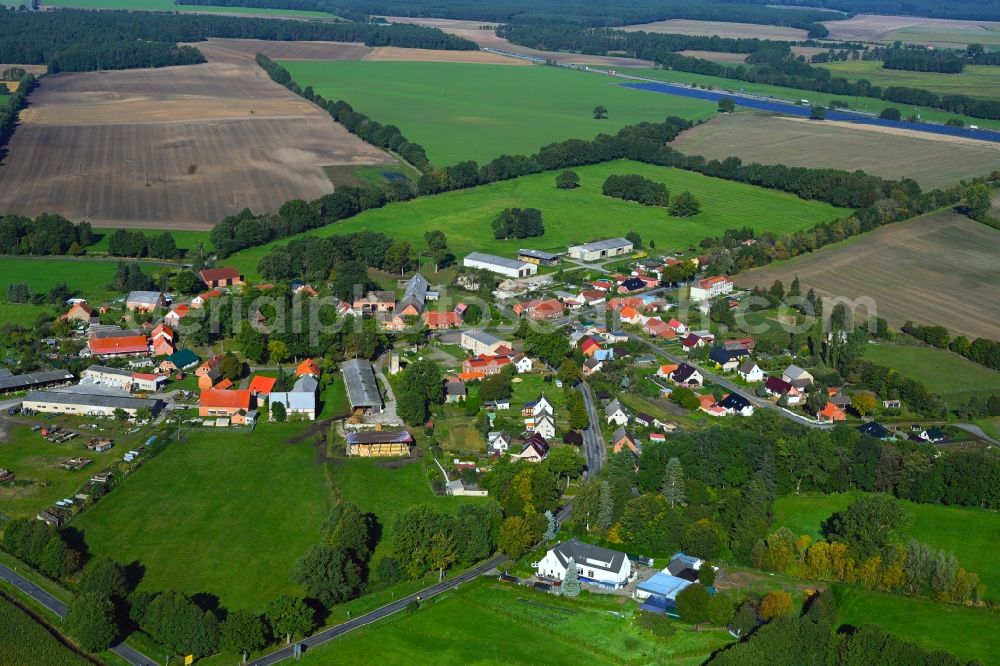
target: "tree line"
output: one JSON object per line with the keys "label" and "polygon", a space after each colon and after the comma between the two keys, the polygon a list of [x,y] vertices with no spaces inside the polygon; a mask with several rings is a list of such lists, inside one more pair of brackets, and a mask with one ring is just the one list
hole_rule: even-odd
{"label": "tree line", "polygon": [[478,48],[473,42],[422,26],[303,21],[203,14],[198,15],[150,12],[104,11],[99,12],[63,9],[43,12],[22,12],[1,7],[0,22],[6,27],[0,38],[0,61],[30,64],[48,64],[50,71],[79,71],[191,64],[205,61],[202,55],[195,47],[178,46],[178,42],[198,42],[210,37],[261,39],[279,41],[293,40],[359,42],[372,46],[458,50],[474,50]]}
{"label": "tree line", "polygon": [[0,217],[0,254],[19,255],[81,255],[84,248],[93,244],[96,240],[91,224],[85,220],[75,224],[61,215],[44,213],[34,218],[13,214]]}
{"label": "tree line", "polygon": [[[17,90],[8,97],[5,104],[0,104],[0,147],[4,146],[12,134],[19,118],[19,113],[26,105],[28,95],[37,82],[34,76],[21,70],[22,74],[17,80],[18,84]],[[6,69],[5,75],[12,70]],[[4,39],[0,35],[0,40]]]}
{"label": "tree line", "polygon": [[945,50],[931,50],[923,48],[910,47],[902,48],[887,48],[873,47],[866,51],[862,59],[881,61],[885,69],[925,72],[954,73],[960,73],[965,69],[966,59],[957,52]]}
{"label": "tree line", "polygon": [[406,139],[396,125],[384,125],[353,109],[348,103],[341,100],[333,102],[314,92],[311,86],[301,89],[287,70],[263,54],[257,53],[256,61],[274,81],[284,86],[294,93],[303,97],[316,104],[329,113],[334,120],[341,124],[349,131],[368,143],[394,152],[418,169],[425,170],[429,168],[429,161],[423,147]]}
{"label": "tree line", "polygon": [[970,342],[966,336],[959,335],[952,338],[945,327],[937,325],[916,325],[908,321],[901,328],[902,332],[933,346],[942,349],[947,349],[973,361],[994,370],[1000,370],[1000,342],[986,338],[977,338]]}

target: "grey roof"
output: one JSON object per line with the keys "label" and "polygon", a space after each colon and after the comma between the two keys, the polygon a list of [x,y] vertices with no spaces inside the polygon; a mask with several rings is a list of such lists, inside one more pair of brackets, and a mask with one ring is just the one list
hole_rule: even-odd
{"label": "grey roof", "polygon": [[126,300],[128,302],[135,302],[155,304],[159,301],[163,293],[159,291],[131,291]]}
{"label": "grey roof", "polygon": [[450,380],[446,382],[446,392],[448,395],[463,396],[467,394],[465,383],[460,380]]}
{"label": "grey roof", "polygon": [[626,438],[631,441],[633,441],[633,437],[627,432],[624,426],[619,426],[612,434],[612,444],[617,442],[624,438]]}
{"label": "grey roof", "polygon": [[414,440],[412,436],[407,430],[393,431],[383,430],[379,431],[375,430],[366,430],[368,431],[349,432],[346,436],[348,444],[392,443],[410,443]]}
{"label": "grey roof", "polygon": [[342,364],[342,372],[351,408],[381,406],[382,402],[372,365],[368,361],[360,359],[349,359]]}
{"label": "grey roof", "polygon": [[585,251],[594,251],[605,250],[630,245],[632,245],[632,242],[625,238],[619,237],[584,244],[576,246],[574,248]]}
{"label": "grey roof", "polygon": [[625,553],[578,541],[575,537],[557,545],[552,551],[564,567],[571,558],[578,565],[615,573],[620,571],[627,557]]}
{"label": "grey roof", "polygon": [[592,356],[586,360],[583,365],[589,369],[593,370],[603,364],[603,360],[596,358],[596,356]]}
{"label": "grey roof", "polygon": [[497,343],[502,343],[506,344],[506,341],[493,334],[486,331],[464,331],[463,335],[487,346],[491,346]]}
{"label": "grey roof", "polygon": [[807,376],[812,376],[807,371],[797,365],[791,364],[784,370],[783,375],[788,377],[792,380],[803,378]]}
{"label": "grey roof", "polygon": [[25,389],[41,385],[63,381],[68,381],[74,378],[72,374],[64,370],[52,370],[50,371],[42,371],[18,375],[14,375],[7,371],[0,375],[0,391],[8,391]]}
{"label": "grey roof", "polygon": [[137,329],[123,329],[117,326],[106,325],[94,326],[92,324],[88,330],[88,334],[95,339],[103,339],[119,337],[125,337],[143,335],[144,333]]}
{"label": "grey roof", "polygon": [[288,410],[316,410],[316,397],[314,393],[306,392],[292,392],[273,392],[269,394],[268,398],[270,405],[281,402]]}
{"label": "grey roof", "polygon": [[513,259],[502,257],[495,255],[477,252],[473,252],[465,256],[465,261],[471,260],[511,269],[519,270],[525,266],[525,262]]}
{"label": "grey roof", "polygon": [[128,370],[99,365],[92,365],[87,368],[86,372],[96,372],[106,374],[111,374],[131,378],[133,373],[134,372]]}
{"label": "grey roof", "polygon": [[424,308],[429,283],[421,274],[417,273],[405,284],[403,298],[398,302],[397,309],[400,310],[404,309],[411,304],[418,310],[422,311]]}
{"label": "grey roof", "polygon": [[608,403],[605,409],[606,414],[610,416],[612,414],[619,410],[620,410],[624,413],[626,412],[617,398]]}
{"label": "grey roof", "polygon": [[315,394],[319,387],[319,382],[313,375],[303,375],[297,380],[293,386],[292,392],[299,393],[304,393]]}
{"label": "grey roof", "polygon": [[23,401],[30,402],[42,402],[54,405],[74,405],[131,409],[138,409],[144,407],[149,407],[155,412],[161,401],[154,399],[147,399],[119,396],[73,393],[65,393],[45,391],[32,391],[24,396]]}
{"label": "grey roof", "polygon": [[738,372],[745,374],[750,373],[757,365],[754,360],[747,358],[749,359],[744,360],[742,364],[738,367]]}
{"label": "grey roof", "polygon": [[552,253],[538,250],[521,248],[518,252],[519,256],[526,256],[545,261],[555,260],[561,256],[559,253]]}

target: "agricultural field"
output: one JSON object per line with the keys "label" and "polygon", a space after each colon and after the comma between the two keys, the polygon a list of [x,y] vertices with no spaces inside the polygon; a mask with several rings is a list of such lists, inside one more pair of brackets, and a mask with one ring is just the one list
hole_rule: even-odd
{"label": "agricultural field", "polygon": [[322,110],[271,81],[252,61],[107,72],[61,73],[44,77],[8,146],[9,153],[0,169],[0,210],[34,216],[42,212],[58,212],[72,219],[89,219],[95,226],[205,230],[226,216],[248,207],[256,212],[274,211],[289,198],[313,199],[333,189],[323,170],[324,166],[394,164],[395,158],[349,134]]}
{"label": "agricultural field", "polygon": [[22,326],[30,326],[37,322],[40,315],[44,315],[47,318],[51,318],[56,308],[55,306],[50,306],[27,304],[17,304],[4,302],[0,302],[0,320],[4,323],[10,323]]}
{"label": "agricultural field", "polygon": [[0,594],[0,663],[9,664],[44,664],[48,666],[90,666],[92,662],[72,650],[62,639],[32,617],[21,608],[9,600],[4,594]]}
{"label": "agricultural field", "polygon": [[301,18],[299,19],[333,19],[334,15],[326,12],[284,9],[276,9],[249,7],[238,7],[174,4],[173,0],[45,0],[39,4],[46,8],[116,9],[166,11],[223,14],[236,14],[249,16]]}
{"label": "agricultural field", "polygon": [[754,38],[772,40],[801,41],[806,40],[807,30],[783,26],[680,19],[671,19],[649,23],[624,26],[619,29],[631,31],[642,31],[650,33],[679,34],[697,36],[718,36],[726,38]]}
{"label": "agricultural field", "polygon": [[243,65],[256,67],[255,58],[257,53],[262,53],[273,59],[302,60],[358,60],[372,53],[373,49],[362,43],[332,42],[326,41],[280,41],[253,39],[219,38],[209,38],[203,41],[186,44],[198,48],[210,63],[222,63]]}
{"label": "agricultural field", "polygon": [[884,87],[897,86],[926,89],[942,95],[966,95],[974,97],[992,97],[1000,87],[1000,68],[986,65],[967,65],[962,73],[955,74],[885,69],[879,61],[847,61],[821,65],[835,76],[847,78],[852,81],[863,78],[875,85]]}
{"label": "agricultural field", "polygon": [[[396,124],[407,138],[424,146],[431,161],[441,166],[471,159],[483,163],[503,154],[531,154],[548,143],[571,138],[587,139],[643,120],[655,122],[672,115],[695,119],[713,116],[716,105],[703,101],[650,95],[621,87],[606,78],[594,74],[541,66],[517,67],[439,62],[281,62],[301,86],[312,85],[316,92],[330,99],[347,99],[355,109],[384,123]],[[599,104],[609,109],[608,120],[594,120],[592,110]]]}
{"label": "agricultural field", "polygon": [[741,64],[746,62],[747,54],[718,52],[712,51],[686,50],[678,52],[681,55],[708,60],[714,62],[728,64]]}
{"label": "agricultural field", "polygon": [[850,109],[868,113],[877,114],[887,107],[896,107],[906,114],[918,113],[923,121],[943,123],[950,119],[957,118],[968,124],[974,124],[982,128],[1000,129],[1000,120],[979,119],[966,116],[962,116],[931,108],[915,108],[875,98],[843,95],[836,95],[761,83],[753,83],[720,77],[646,67],[648,68],[620,68],[620,73],[654,80],[687,85],[694,84],[712,90],[750,93],[795,103],[804,98],[812,104],[828,106],[833,99],[848,104]]}
{"label": "agricultural field", "polygon": [[495,64],[521,66],[532,66],[531,61],[511,57],[489,52],[479,51],[458,51],[408,48],[383,46],[372,49],[370,53],[364,56],[361,60],[370,61],[438,62],[445,62],[479,64]]}
{"label": "agricultural field", "polygon": [[184,441],[175,442],[124,481],[120,487],[71,523],[73,527],[82,531],[92,555],[103,555],[125,562],[139,562],[145,570],[139,589],[155,590],[176,589],[191,595],[201,593],[215,595],[223,607],[261,610],[268,601],[283,593],[302,593],[289,577],[296,561],[305,551],[320,541],[321,527],[329,511],[331,499],[321,452],[314,447],[314,438],[304,434],[312,426],[300,423],[276,424],[262,422],[252,434],[238,432],[186,431]]}
{"label": "agricultural field", "polygon": [[[574,169],[582,181],[579,190],[556,190],[553,171],[386,206],[311,232],[311,235],[332,235],[368,229],[384,233],[396,239],[410,241],[415,248],[424,248],[424,232],[438,228],[446,232],[450,249],[459,258],[473,250],[513,257],[521,247],[563,251],[567,245],[637,231],[645,241],[654,240],[659,250],[686,249],[708,236],[720,236],[725,229],[748,225],[758,230],[784,234],[849,214],[848,210],[798,198],[793,195],[704,176],[696,173],[620,160]],[[671,193],[689,190],[702,202],[702,212],[689,219],[670,218],[664,210],[601,195],[602,182],[611,174],[639,174],[666,184]],[[547,233],[537,239],[494,240],[490,224],[502,207],[539,207]],[[261,247],[244,251],[226,260],[249,276],[255,273],[259,260],[275,246],[289,242],[287,238]]]}
{"label": "agricultural field", "polygon": [[990,46],[1000,46],[1000,22],[969,20],[939,19],[908,16],[888,16],[860,14],[845,20],[823,22],[830,32],[829,39],[833,40],[869,42],[873,41],[892,42],[898,40],[906,42],[953,48],[963,48],[970,43],[978,43]]}
{"label": "agricultural field", "polygon": [[[949,550],[955,554],[961,566],[969,571],[977,573],[987,589],[986,598],[996,601],[1000,598],[1000,567],[990,547],[1000,539],[1000,515],[994,512],[973,508],[955,507],[899,501],[909,517],[909,524],[904,530],[905,535],[929,544],[936,548]],[[775,504],[773,529],[782,526],[787,527],[796,535],[809,534],[814,540],[820,538],[821,524],[834,513],[842,510],[863,493],[838,493],[827,495],[810,494],[778,498]]]}
{"label": "agricultural field", "polygon": [[926,346],[880,344],[866,346],[865,358],[897,371],[902,375],[924,383],[933,392],[941,396],[952,406],[966,403],[971,396],[986,398],[995,393],[1000,393],[1000,373],[951,352]]}
{"label": "agricultural field", "polygon": [[[969,337],[996,337],[996,323],[1000,318],[1000,275],[995,270],[996,258],[1000,252],[1000,232],[952,212],[937,212],[908,221],[888,225],[876,230],[792,259],[742,273],[733,278],[739,287],[770,286],[777,278],[787,285],[798,275],[804,289],[813,288],[829,303],[831,298],[872,299],[879,315],[897,329],[907,321],[944,325],[954,334],[963,334]],[[867,316],[862,306],[854,314],[859,319]]]}
{"label": "agricultural field", "polygon": [[[417,612],[399,614],[351,633],[331,645],[310,650],[308,658],[319,665],[334,664],[366,659],[377,650],[383,663],[431,663],[455,666],[474,663],[535,664],[623,664],[668,663],[689,666],[702,663],[709,654],[732,640],[725,631],[709,629],[697,631],[686,625],[674,623],[677,633],[668,639],[658,639],[634,624],[632,617],[633,602],[621,599],[587,595],[568,600],[526,589],[504,587],[481,578],[443,596],[427,600]],[[614,611],[625,612],[621,619]]]}
{"label": "agricultural field", "polygon": [[[960,181],[988,174],[1000,164],[1000,144],[917,132],[908,132],[875,126],[835,122],[814,123],[804,119],[760,113],[722,114],[705,123],[682,133],[671,145],[687,155],[701,155],[709,159],[723,159],[734,154],[746,162],[819,168],[830,167],[852,171],[860,169],[888,179],[913,178],[925,189],[952,186]],[[930,154],[934,155],[933,161],[925,158]]]}
{"label": "agricultural field", "polygon": [[[124,294],[110,290],[107,286],[112,280],[119,262],[115,260],[74,259],[61,257],[36,257],[4,256],[0,264],[0,298],[6,298],[7,288],[11,283],[27,282],[33,293],[44,293],[59,283],[66,283],[72,289],[78,291],[80,296],[94,303],[111,300]],[[153,274],[157,268],[155,264],[142,263],[144,271]],[[57,307],[62,308],[61,302]]]}

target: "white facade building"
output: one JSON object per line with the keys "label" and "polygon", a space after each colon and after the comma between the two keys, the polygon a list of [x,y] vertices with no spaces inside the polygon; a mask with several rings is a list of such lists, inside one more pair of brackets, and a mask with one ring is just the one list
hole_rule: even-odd
{"label": "white facade building", "polygon": [[467,267],[482,269],[512,278],[522,278],[537,274],[537,265],[485,253],[473,252],[466,256],[463,261],[463,265]]}
{"label": "white facade building", "polygon": [[611,257],[627,255],[633,251],[633,243],[627,239],[619,237],[575,246],[570,246],[568,249],[569,256],[574,259],[586,261],[595,261]]}

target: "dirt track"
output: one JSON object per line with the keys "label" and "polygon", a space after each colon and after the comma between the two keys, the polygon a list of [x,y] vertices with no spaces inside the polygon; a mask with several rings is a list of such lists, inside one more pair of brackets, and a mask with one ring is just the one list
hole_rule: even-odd
{"label": "dirt track", "polygon": [[[193,66],[109,72],[65,73],[46,76],[34,93],[0,167],[0,211],[30,215],[55,211],[74,219],[87,219],[102,225],[206,230],[224,217],[247,207],[256,212],[274,211],[289,198],[313,199],[333,190],[323,166],[394,163],[394,158],[354,137],[316,107],[269,80],[252,60],[260,44],[222,44],[205,47],[209,63]],[[321,49],[356,59],[371,49],[354,44],[290,44],[266,42],[283,54]]]}

